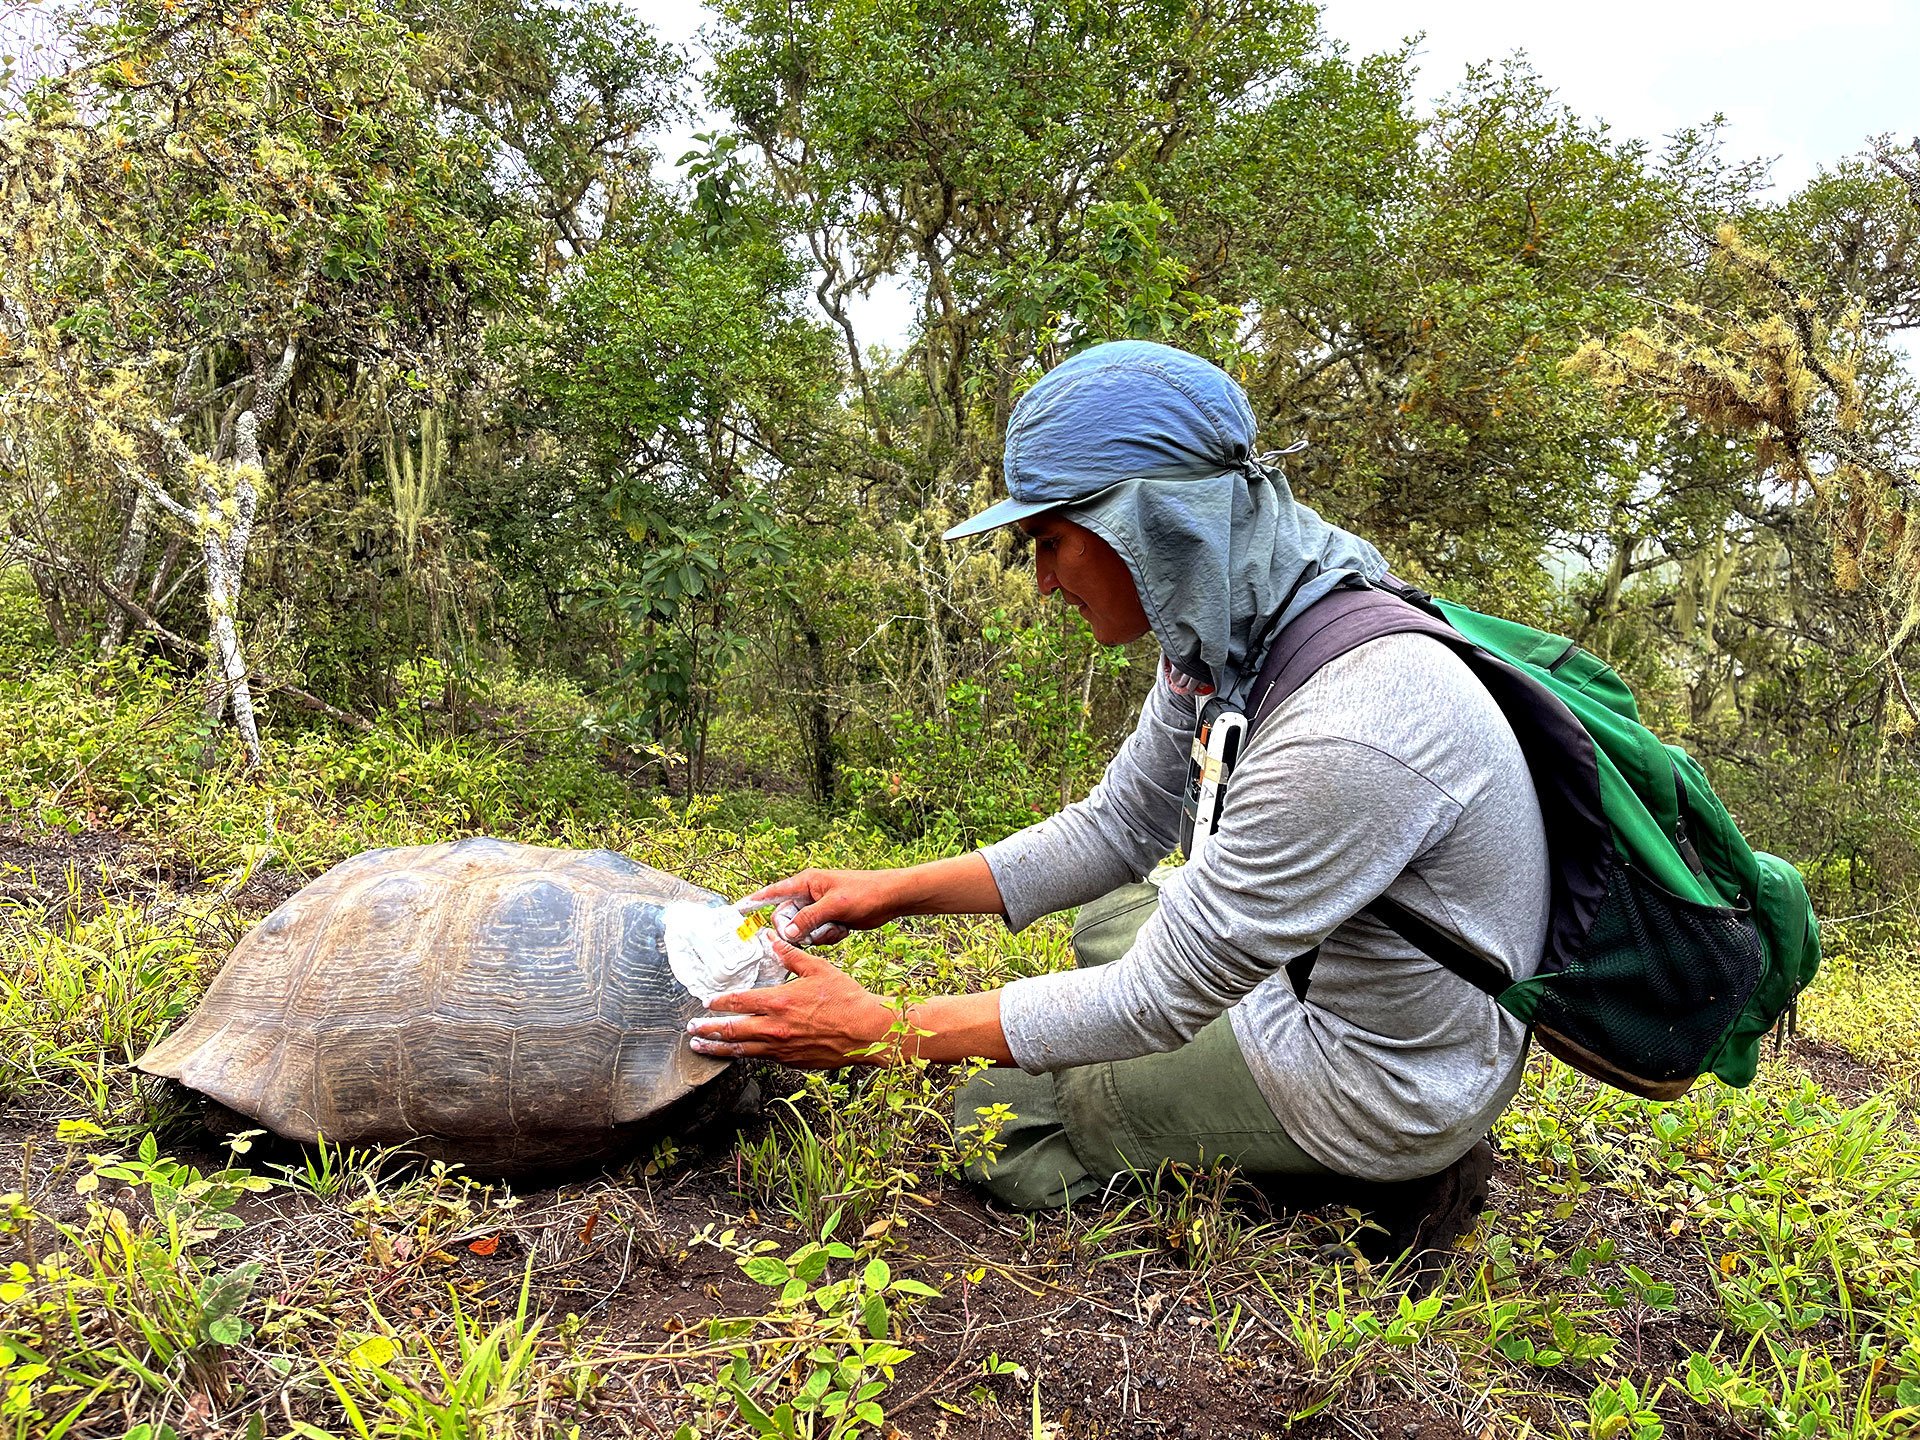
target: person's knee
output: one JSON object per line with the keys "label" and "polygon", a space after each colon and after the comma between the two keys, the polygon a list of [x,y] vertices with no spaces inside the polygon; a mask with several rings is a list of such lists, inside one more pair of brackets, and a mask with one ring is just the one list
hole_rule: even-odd
{"label": "person's knee", "polygon": [[968,1182],[986,1198],[1004,1208],[1024,1211],[1067,1208],[1093,1186],[1063,1136],[1050,1137],[1013,1155],[1004,1154],[968,1163],[963,1173]]}
{"label": "person's knee", "polygon": [[1001,1069],[975,1076],[956,1089],[953,1123],[955,1145],[965,1179],[992,1201],[1009,1208],[1024,1210],[1061,1207],[1071,1204],[1088,1185],[1087,1175],[1066,1135],[1053,1100],[1051,1077]]}

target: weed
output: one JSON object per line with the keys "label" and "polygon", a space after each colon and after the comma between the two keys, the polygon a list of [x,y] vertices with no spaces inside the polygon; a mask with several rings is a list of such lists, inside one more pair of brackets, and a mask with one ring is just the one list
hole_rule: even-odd
{"label": "weed", "polygon": [[332,1200],[363,1188],[378,1194],[376,1179],[387,1166],[404,1152],[401,1146],[362,1148],[333,1145],[321,1134],[312,1145],[303,1147],[299,1164],[277,1164],[269,1167],[280,1172],[286,1184],[321,1200]]}
{"label": "weed", "polygon": [[[249,1311],[262,1265],[248,1260],[222,1268],[195,1258],[195,1249],[241,1223],[230,1211],[241,1195],[265,1189],[272,1183],[238,1168],[207,1175],[161,1156],[149,1136],[134,1159],[95,1156],[74,1188],[86,1198],[86,1219],[77,1228],[35,1213],[19,1195],[4,1197],[8,1212],[0,1233],[19,1235],[27,1258],[12,1263],[0,1291],[0,1349],[25,1366],[8,1370],[5,1416],[24,1429],[74,1424],[91,1400],[111,1383],[126,1382],[160,1395],[182,1382],[217,1388],[224,1380],[222,1353],[252,1335]],[[114,1204],[97,1199],[103,1179],[120,1184]],[[35,1233],[57,1241],[58,1249],[39,1255]],[[153,1217],[135,1222],[128,1214],[144,1200]]]}
{"label": "weed", "polygon": [[1243,1201],[1259,1202],[1231,1165],[1221,1164],[1203,1168],[1163,1160],[1152,1177],[1136,1175],[1142,1194],[1122,1208],[1120,1219],[1137,1205],[1167,1250],[1193,1269],[1203,1269],[1224,1264],[1268,1241],[1274,1227],[1252,1219],[1252,1208]]}
{"label": "weed", "polygon": [[740,1170],[748,1191],[759,1201],[791,1214],[810,1233],[817,1233],[830,1215],[840,1214],[850,1226],[865,1226],[920,1182],[909,1161],[921,1132],[946,1133],[946,1119],[930,1102],[933,1098],[925,1064],[910,1064],[850,1072],[851,1080],[809,1074],[800,1093],[779,1098],[783,1111],[760,1140],[740,1142]]}
{"label": "weed", "polygon": [[1644,1403],[1630,1379],[1623,1379],[1610,1384],[1604,1382],[1596,1387],[1588,1401],[1587,1433],[1591,1440],[1660,1440],[1665,1431],[1664,1423],[1652,1406],[1660,1398],[1658,1388]]}
{"label": "weed", "polygon": [[[140,1123],[142,1100],[135,1088],[118,1084],[118,1072],[192,1005],[208,968],[190,929],[130,905],[83,896],[77,876],[69,876],[71,902],[60,930],[29,926],[9,940],[7,960],[0,967],[0,1096],[8,1099],[38,1085],[63,1090],[96,1122]],[[98,913],[79,921],[84,902]]]}
{"label": "weed", "polygon": [[[696,1388],[712,1420],[730,1403],[740,1421],[757,1436],[796,1440],[803,1434],[833,1440],[886,1425],[882,1399],[896,1367],[914,1354],[897,1343],[898,1310],[918,1298],[937,1298],[939,1292],[921,1282],[894,1275],[888,1262],[874,1254],[863,1260],[852,1246],[833,1239],[841,1217],[836,1213],[822,1229],[822,1237],[780,1257],[773,1242],[761,1242],[737,1258],[745,1278],[777,1291],[767,1317],[709,1321],[708,1344],[727,1347],[728,1358],[709,1385]],[[846,1267],[837,1280],[829,1273],[836,1264]],[[723,1247],[732,1241],[730,1233],[718,1241]]]}
{"label": "weed", "polygon": [[[444,1347],[419,1331],[405,1338],[373,1311],[377,1327],[354,1341],[339,1368],[320,1367],[355,1435],[370,1440],[504,1440],[528,1433],[526,1412],[556,1379],[538,1355],[543,1320],[530,1314],[531,1263],[524,1274],[516,1313],[490,1328],[468,1314],[457,1291],[450,1289],[451,1313]],[[334,1440],[319,1428],[296,1422],[294,1432],[311,1440]]]}
{"label": "weed", "polygon": [[389,1188],[381,1188],[377,1165],[362,1165],[357,1172],[358,1192],[343,1203],[344,1212],[353,1218],[354,1232],[367,1238],[369,1254],[382,1269],[390,1271],[402,1265],[417,1265],[465,1239],[495,1229],[510,1218],[519,1201],[500,1186],[480,1183],[438,1160],[424,1167],[411,1167]]}

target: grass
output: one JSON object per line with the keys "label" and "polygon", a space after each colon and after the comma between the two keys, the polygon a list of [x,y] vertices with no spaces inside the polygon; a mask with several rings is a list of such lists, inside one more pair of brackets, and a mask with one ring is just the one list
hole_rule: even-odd
{"label": "grass", "polygon": [[[638,790],[609,772],[572,691],[530,677],[503,678],[490,731],[464,738],[392,716],[369,738],[270,729],[266,776],[198,768],[189,689],[161,666],[46,670],[0,686],[0,786],[11,808],[0,967],[0,1436],[520,1437],[919,1434],[1101,1436],[1187,1421],[1226,1433],[1364,1433],[1418,1423],[1472,1434],[1893,1436],[1920,1422],[1920,1142],[1909,1110],[1920,1021],[1911,961],[1837,933],[1802,1028],[1836,1050],[1799,1046],[1742,1093],[1709,1083],[1666,1106],[1631,1100],[1538,1057],[1497,1133],[1502,1159],[1494,1215],[1437,1277],[1367,1263],[1353,1246],[1358,1216],[1274,1214],[1230,1172],[1167,1167],[1156,1184],[1062,1216],[1003,1217],[967,1196],[946,1120],[956,1074],[939,1066],[799,1079],[767,1073],[767,1119],[710,1149],[663,1147],[606,1177],[521,1193],[387,1155],[322,1147],[288,1156],[247,1135],[223,1152],[195,1130],[178,1099],[139,1083],[128,1062],[190,1007],[236,938],[292,886],[356,850],[485,832],[572,846],[608,846],[731,894],[804,864],[901,864],[942,850],[742,792],[688,804]],[[928,919],[848,942],[844,959],[870,986],[903,993],[980,988],[1067,963],[1067,928]]]}
{"label": "grass", "polygon": [[1855,944],[1844,932],[1830,935],[1819,981],[1802,1002],[1801,1028],[1808,1033],[1833,1042],[1878,1068],[1912,1100],[1916,1081],[1920,1079],[1920,967],[1910,943],[1880,938],[1878,944]]}

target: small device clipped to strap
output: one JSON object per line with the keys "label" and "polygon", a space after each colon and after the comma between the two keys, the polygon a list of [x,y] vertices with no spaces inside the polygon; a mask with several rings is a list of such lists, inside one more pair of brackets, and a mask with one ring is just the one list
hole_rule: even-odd
{"label": "small device clipped to strap", "polygon": [[1190,759],[1180,827],[1180,850],[1190,860],[1195,857],[1202,842],[1217,830],[1231,773],[1238,759],[1247,734],[1248,722],[1244,714],[1228,709],[1216,699],[1202,707],[1196,725]]}

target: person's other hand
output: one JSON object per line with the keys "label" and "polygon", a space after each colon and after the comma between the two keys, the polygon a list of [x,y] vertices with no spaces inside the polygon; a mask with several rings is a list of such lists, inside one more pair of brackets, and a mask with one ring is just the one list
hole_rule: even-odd
{"label": "person's other hand", "polygon": [[795,978],[784,984],[719,996],[709,1004],[712,1013],[688,1022],[691,1047],[699,1054],[722,1058],[765,1058],[804,1068],[837,1068],[852,1063],[886,1063],[898,1054],[896,1046],[879,1055],[856,1054],[887,1038],[900,1015],[831,962],[775,939],[773,951]]}
{"label": "person's other hand", "polygon": [[809,869],[769,885],[739,901],[736,908],[752,908],[764,905],[799,905],[798,913],[779,918],[776,928],[780,940],[804,944],[832,943],[844,938],[851,929],[876,929],[905,913],[899,899],[898,870],[831,870]]}

